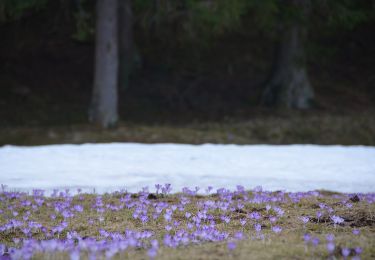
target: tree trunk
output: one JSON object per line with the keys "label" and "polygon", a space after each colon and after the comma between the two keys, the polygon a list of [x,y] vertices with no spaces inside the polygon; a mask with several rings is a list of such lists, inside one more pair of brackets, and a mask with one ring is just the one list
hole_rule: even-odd
{"label": "tree trunk", "polygon": [[94,85],[92,97],[92,101],[89,115],[90,121],[106,128],[115,126],[118,120],[118,68],[118,21],[117,17],[118,7],[118,0],[97,0],[96,39],[95,62],[95,68]]}
{"label": "tree trunk", "polygon": [[132,9],[131,0],[120,0],[119,3],[119,54],[120,52],[119,61],[119,79],[120,87],[124,88],[128,87],[129,83],[129,77],[133,69],[134,59],[134,47],[133,24],[133,16]]}
{"label": "tree trunk", "polygon": [[262,104],[287,108],[306,109],[311,108],[314,96],[314,92],[307,75],[304,43],[306,36],[306,28],[296,20],[292,23],[284,23],[281,33],[282,33],[278,48],[277,54],[271,76],[270,80],[269,80],[262,97]]}

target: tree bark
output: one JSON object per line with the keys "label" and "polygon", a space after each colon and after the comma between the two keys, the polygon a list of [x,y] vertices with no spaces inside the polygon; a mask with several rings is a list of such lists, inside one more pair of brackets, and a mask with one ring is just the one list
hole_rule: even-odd
{"label": "tree bark", "polygon": [[306,66],[306,62],[304,46],[304,42],[306,38],[306,27],[298,21],[293,21],[291,22],[284,22],[282,26],[281,35],[274,65],[270,79],[266,85],[266,87],[262,97],[262,103],[266,105],[288,108],[303,109],[311,108],[314,95],[313,89],[308,77]]}
{"label": "tree bark", "polygon": [[117,14],[118,10],[118,0],[97,0],[96,13],[97,11],[96,30],[95,70],[94,83],[91,106],[89,114],[90,121],[101,126],[102,127],[107,128],[115,126],[118,120],[118,52],[118,18]]}
{"label": "tree bark", "polygon": [[119,83],[121,88],[127,88],[129,85],[129,77],[133,69],[134,59],[134,47],[133,24],[133,14],[132,9],[131,0],[120,0],[119,3],[119,56]]}

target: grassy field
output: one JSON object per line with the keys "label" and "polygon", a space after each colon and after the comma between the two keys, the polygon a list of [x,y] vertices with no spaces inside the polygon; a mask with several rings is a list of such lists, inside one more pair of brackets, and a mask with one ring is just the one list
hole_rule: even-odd
{"label": "grassy field", "polygon": [[223,189],[215,191],[207,189],[198,193],[194,190],[185,189],[180,193],[171,194],[169,185],[155,187],[158,191],[151,193],[145,188],[141,192],[133,194],[122,192],[100,195],[79,193],[73,196],[66,192],[57,192],[47,197],[40,191],[34,191],[33,195],[4,190],[0,195],[0,247],[5,257],[9,255],[15,258],[52,259],[79,258],[101,259],[106,258],[124,259],[261,259],[375,259],[375,194],[342,194],[323,191],[317,191],[305,193],[268,192],[258,188],[247,192],[239,185],[235,191]]}

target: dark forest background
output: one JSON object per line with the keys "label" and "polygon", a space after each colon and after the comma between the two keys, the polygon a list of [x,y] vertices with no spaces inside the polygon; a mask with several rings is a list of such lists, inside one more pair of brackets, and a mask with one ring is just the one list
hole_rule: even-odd
{"label": "dark forest background", "polygon": [[[118,16],[119,37],[126,36],[124,41],[118,43],[131,45],[130,51],[119,52],[118,95],[118,121],[106,125],[99,119],[89,121],[93,103],[93,92],[95,68],[96,25],[99,3],[104,6],[117,1],[63,0],[59,1],[39,0],[0,0],[0,143],[34,144],[49,143],[99,141],[191,142],[280,143],[312,143],[375,144],[375,2],[370,0],[354,1],[268,0],[264,1],[248,0],[201,0],[118,0],[117,7],[131,8],[130,15]],[[280,61],[280,53],[285,56],[298,55],[294,67],[305,71],[308,82],[313,91],[311,96],[302,91],[308,101],[286,101],[282,96],[285,91],[276,88],[280,85],[288,85],[292,80],[278,80],[290,64]],[[298,44],[293,46],[292,37],[298,37]]]}

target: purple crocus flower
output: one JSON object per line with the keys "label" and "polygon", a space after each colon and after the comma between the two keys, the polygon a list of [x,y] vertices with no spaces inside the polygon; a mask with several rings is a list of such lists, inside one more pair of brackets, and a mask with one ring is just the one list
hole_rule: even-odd
{"label": "purple crocus flower", "polygon": [[275,223],[277,220],[277,218],[273,216],[269,218],[269,219],[271,223]]}
{"label": "purple crocus flower", "polygon": [[161,189],[162,185],[158,184],[155,184],[156,191],[157,195],[160,189]]}
{"label": "purple crocus flower", "polygon": [[79,260],[80,258],[80,254],[79,250],[75,249],[76,250],[71,251],[70,255],[70,259],[73,260]]}
{"label": "purple crocus flower", "polygon": [[351,251],[349,248],[343,248],[341,251],[341,252],[344,257],[345,258],[349,256]]}
{"label": "purple crocus flower", "polygon": [[259,223],[255,223],[257,224],[254,224],[254,230],[255,228],[256,232],[260,233],[258,232],[261,232],[262,227],[261,226]]}
{"label": "purple crocus flower", "polygon": [[147,215],[142,215],[140,218],[140,220],[143,222],[141,223],[145,223],[148,222],[148,218],[149,219]]}
{"label": "purple crocus flower", "polygon": [[359,255],[363,252],[363,249],[361,247],[357,247],[354,249],[356,254]]}
{"label": "purple crocus flower", "polygon": [[310,218],[307,216],[303,216],[299,218],[301,219],[300,220],[305,224],[307,224],[309,222]]}
{"label": "purple crocus flower", "polygon": [[227,244],[227,246],[228,250],[233,251],[236,247],[236,243],[233,241],[229,241]]}
{"label": "purple crocus flower", "polygon": [[165,228],[168,232],[169,231],[172,229],[172,226],[168,225],[166,225]]}
{"label": "purple crocus flower", "polygon": [[166,195],[167,194],[171,192],[172,188],[171,189],[171,184],[167,183],[163,186],[165,187],[162,187],[162,193]]}
{"label": "purple crocus flower", "polygon": [[333,215],[332,217],[331,215],[331,220],[332,220],[336,228],[336,225],[339,225],[344,222],[344,219],[338,216]]}
{"label": "purple crocus flower", "polygon": [[319,207],[322,209],[325,209],[327,207],[326,204],[322,203],[319,203]]}
{"label": "purple crocus flower", "polygon": [[319,238],[316,237],[312,239],[312,242],[313,246],[316,246],[314,247],[318,246],[320,241]]}
{"label": "purple crocus flower", "polygon": [[334,236],[333,234],[327,234],[326,236],[326,240],[330,242],[333,242],[335,237]]}
{"label": "purple crocus flower", "polygon": [[241,185],[237,185],[236,187],[238,192],[242,192],[241,193],[245,191],[245,188]]}
{"label": "purple crocus flower", "polygon": [[164,236],[164,240],[163,241],[165,246],[169,247],[173,247],[174,245],[173,240],[171,235],[167,234]]}
{"label": "purple crocus flower", "polygon": [[152,259],[154,259],[157,255],[158,250],[155,248],[150,248],[147,252],[148,256]]}
{"label": "purple crocus flower", "polygon": [[335,225],[338,224],[340,224],[344,222],[344,219],[338,216],[334,215],[330,217],[332,221],[333,221]]}
{"label": "purple crocus flower", "polygon": [[228,216],[221,216],[221,220],[227,224],[230,222],[230,217]]}
{"label": "purple crocus flower", "polygon": [[151,241],[151,244],[152,248],[159,248],[159,244],[158,240],[155,239]]}
{"label": "purple crocus flower", "polygon": [[193,229],[194,225],[195,224],[189,223],[187,225],[188,230],[189,229]]}
{"label": "purple crocus flower", "polygon": [[306,244],[307,243],[311,240],[311,235],[309,234],[304,234],[303,238]]}
{"label": "purple crocus flower", "polygon": [[261,217],[260,213],[256,212],[252,212],[249,214],[249,218],[257,220],[259,220]]}
{"label": "purple crocus flower", "polygon": [[244,234],[241,232],[237,232],[234,234],[234,238],[238,240],[240,240],[244,239]]}
{"label": "purple crocus flower", "polygon": [[75,205],[74,208],[74,210],[78,212],[82,212],[83,211],[83,207],[80,205]]}
{"label": "purple crocus flower", "polygon": [[333,253],[335,249],[335,244],[332,242],[327,243],[327,246],[326,246],[329,253]]}
{"label": "purple crocus flower", "polygon": [[170,213],[166,213],[165,215],[164,213],[164,218],[167,222],[171,221],[172,217],[172,214]]}
{"label": "purple crocus flower", "polygon": [[282,217],[284,214],[284,210],[278,207],[274,207],[274,209],[276,213],[279,217]]}
{"label": "purple crocus flower", "polygon": [[280,233],[282,230],[282,228],[278,226],[273,226],[272,229],[272,231],[276,233]]}

